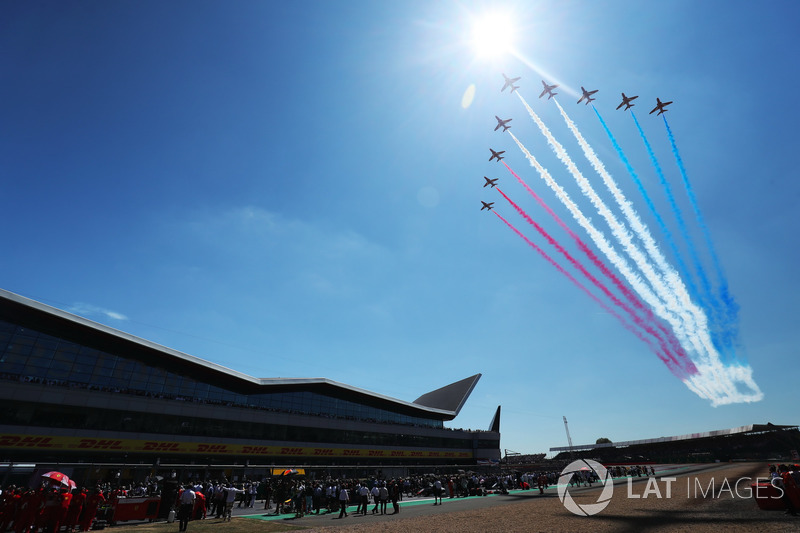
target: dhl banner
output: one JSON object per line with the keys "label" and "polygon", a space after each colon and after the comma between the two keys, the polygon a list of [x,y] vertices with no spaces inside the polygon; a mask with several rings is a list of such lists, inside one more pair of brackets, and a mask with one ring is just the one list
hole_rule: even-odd
{"label": "dhl banner", "polygon": [[124,439],[99,439],[63,436],[41,436],[10,434],[0,434],[0,449],[40,449],[74,451],[116,451],[134,453],[189,454],[249,456],[312,457],[316,456],[345,457],[417,458],[472,459],[472,452],[421,450],[383,450],[352,448],[328,448],[205,443]]}

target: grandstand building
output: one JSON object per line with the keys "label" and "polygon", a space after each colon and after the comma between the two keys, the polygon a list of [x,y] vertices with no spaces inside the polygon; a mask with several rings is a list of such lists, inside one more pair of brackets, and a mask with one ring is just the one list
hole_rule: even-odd
{"label": "grandstand building", "polygon": [[189,463],[203,464],[348,465],[467,465],[500,459],[499,409],[488,431],[449,429],[443,423],[455,419],[481,376],[477,374],[423,395],[411,403],[322,378],[284,379],[252,377],[190,355],[184,354],[0,289],[0,461],[48,463],[60,462]]}
{"label": "grandstand building", "polygon": [[777,425],[769,423],[766,424],[753,424],[733,428],[674,436],[628,441],[599,443],[550,448],[550,452],[558,453],[552,460],[569,460],[574,457],[583,458],[591,458],[605,462],[648,462],[667,463],[729,461],[788,461],[797,462],[800,458],[800,431],[797,425]]}

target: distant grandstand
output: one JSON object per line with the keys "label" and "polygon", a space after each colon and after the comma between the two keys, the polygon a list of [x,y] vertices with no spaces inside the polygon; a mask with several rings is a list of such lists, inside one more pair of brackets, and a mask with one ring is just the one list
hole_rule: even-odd
{"label": "distant grandstand", "polygon": [[506,449],[502,462],[507,465],[517,465],[538,464],[545,460],[546,453],[528,454],[523,454],[515,452]]}
{"label": "distant grandstand", "polygon": [[768,424],[754,424],[735,428],[651,439],[549,448],[551,452],[557,452],[554,461],[566,460],[571,457],[580,458],[593,458],[605,462],[650,462],[669,463],[748,460],[800,461],[800,431],[797,425],[778,425]]}

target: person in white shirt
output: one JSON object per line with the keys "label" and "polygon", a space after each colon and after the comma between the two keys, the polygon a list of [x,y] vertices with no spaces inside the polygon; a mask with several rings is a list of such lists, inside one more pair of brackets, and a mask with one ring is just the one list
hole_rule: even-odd
{"label": "person in white shirt", "polygon": [[349,496],[346,486],[343,485],[340,489],[339,494],[339,502],[341,507],[339,517],[340,518],[348,516],[347,511],[346,512]]}
{"label": "person in white shirt", "polygon": [[380,503],[380,490],[376,483],[376,485],[372,488],[371,492],[375,505],[375,506],[372,510],[372,514],[376,514],[378,512]]}
{"label": "person in white shirt", "polygon": [[253,508],[256,500],[258,487],[259,484],[256,481],[250,484],[248,491],[249,505],[250,508]]}
{"label": "person in white shirt", "polygon": [[180,505],[179,510],[179,532],[187,531],[188,523],[192,515],[192,513],[196,496],[190,485],[187,484],[179,497],[179,501]]}
{"label": "person in white shirt", "polygon": [[359,510],[361,514],[366,515],[369,502],[369,498],[370,492],[366,484],[360,486],[359,490],[360,502],[360,506]]}
{"label": "person in white shirt", "polygon": [[442,504],[442,484],[440,480],[436,479],[433,486],[433,490],[435,502],[433,505]]}
{"label": "person in white shirt", "polygon": [[236,493],[242,493],[245,491],[236,488],[232,485],[231,485],[223,489],[223,494],[225,497],[225,506],[223,514],[223,521],[228,520],[226,521],[231,521],[232,510],[236,497]]}
{"label": "person in white shirt", "polygon": [[384,480],[379,488],[380,506],[380,514],[386,514],[387,503],[389,498],[389,493]]}

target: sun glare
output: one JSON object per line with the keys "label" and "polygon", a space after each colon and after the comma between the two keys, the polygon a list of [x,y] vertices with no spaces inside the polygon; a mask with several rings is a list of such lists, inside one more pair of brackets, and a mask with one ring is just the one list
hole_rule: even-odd
{"label": "sun glare", "polygon": [[511,52],[513,46],[514,30],[511,16],[506,13],[497,12],[475,17],[472,22],[471,44],[478,57],[492,59]]}

